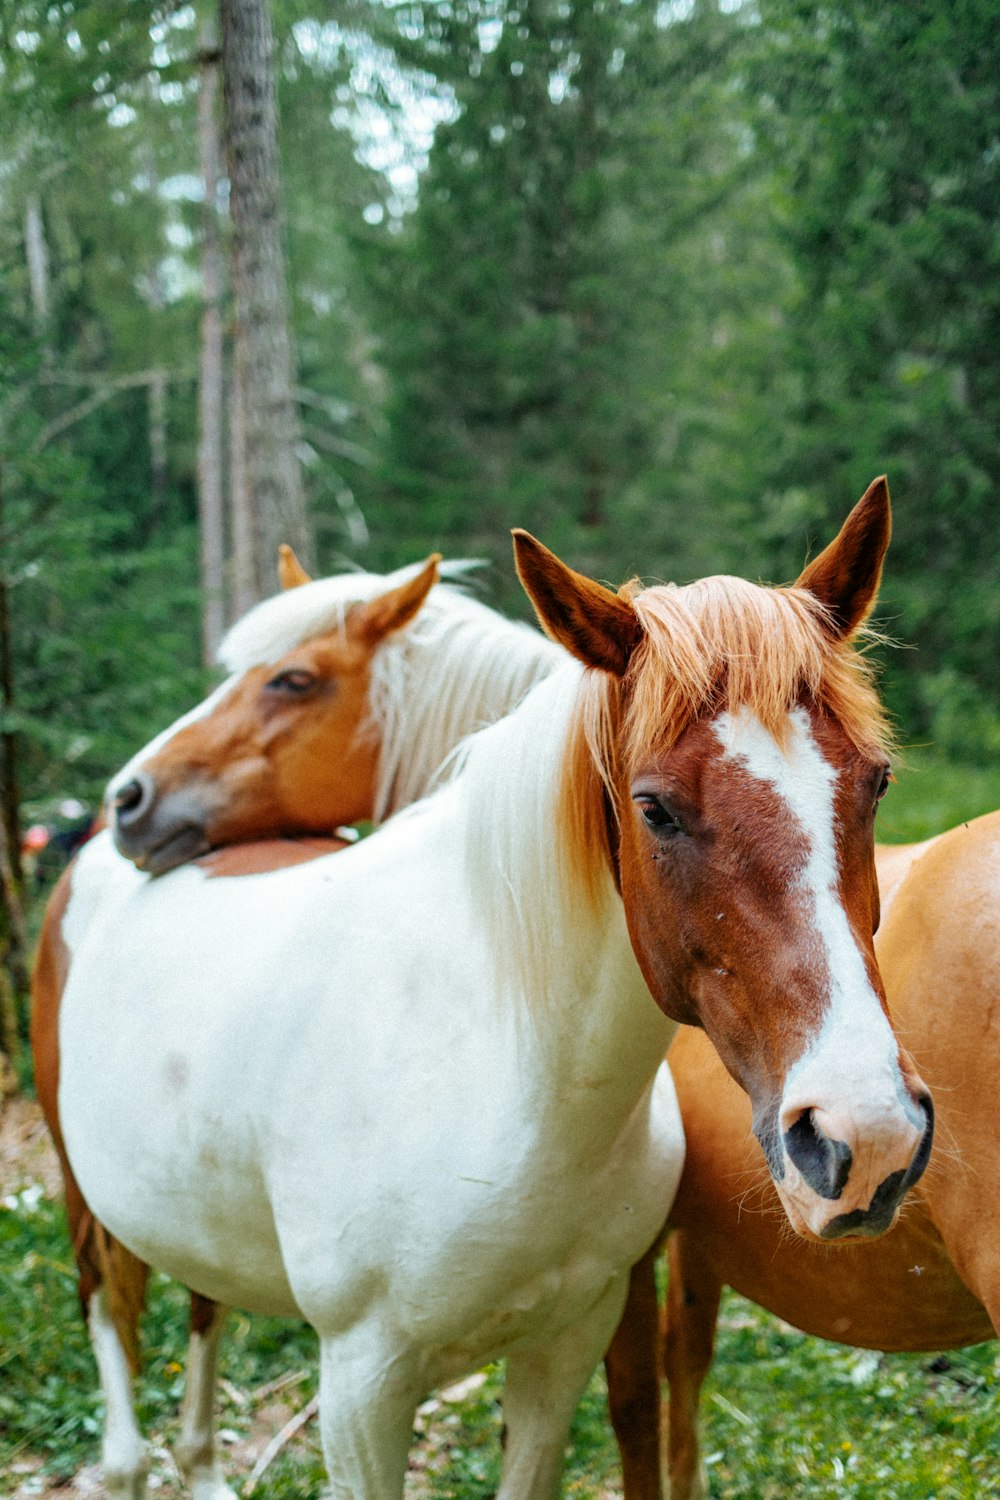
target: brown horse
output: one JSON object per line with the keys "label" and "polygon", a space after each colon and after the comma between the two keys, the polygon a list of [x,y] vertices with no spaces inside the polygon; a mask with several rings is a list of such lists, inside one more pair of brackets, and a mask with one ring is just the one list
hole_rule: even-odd
{"label": "brown horse", "polygon": [[[698,1455],[697,1410],[700,1389],[711,1362],[720,1294],[725,1284],[805,1332],[859,1347],[888,1351],[937,1351],[989,1340],[1000,1330],[1000,1188],[994,1135],[983,1127],[983,1105],[994,1096],[1000,1060],[1000,813],[993,813],[917,845],[876,849],[883,917],[875,946],[896,1029],[935,1095],[940,1150],[893,1231],[869,1246],[831,1249],[788,1237],[751,1128],[750,1111],[703,1032],[679,1032],[668,1054],[685,1124],[688,1157],[666,1230],[670,1270],[662,1349],[669,1388],[667,1459],[671,1500],[694,1500],[706,1493]],[[621,1447],[627,1500],[655,1500],[660,1495],[657,1318],[652,1253],[636,1266],[626,1316],[607,1357],[612,1422]]]}
{"label": "brown horse", "polygon": [[[194,856],[216,878],[257,874],[345,846],[333,831],[356,820],[381,820],[426,792],[447,755],[464,735],[510,710],[530,686],[562,661],[562,652],[534,630],[507,621],[458,590],[437,584],[439,558],[386,577],[359,573],[312,581],[286,547],[278,563],[283,592],[252,610],[228,635],[219,654],[230,676],[210,698],[138,753],[110,785],[106,817],[120,851],[157,877]],[[97,1223],[80,1193],[63,1146],[58,1109],[60,1004],[72,963],[63,925],[72,912],[73,866],[57,884],[46,911],[33,977],[32,1041],[38,1094],[60,1158],[83,1309],[92,1338],[107,1402],[106,1429],[116,1432],[114,1452],[105,1444],[106,1483],[112,1492],[135,1497],[144,1493],[143,1450],[130,1406],[128,1370],[138,1365],[138,1323],[149,1269]],[[220,1319],[214,1302],[192,1294],[192,1369],[177,1460],[193,1475],[212,1473],[211,1384],[203,1375],[218,1338]]]}

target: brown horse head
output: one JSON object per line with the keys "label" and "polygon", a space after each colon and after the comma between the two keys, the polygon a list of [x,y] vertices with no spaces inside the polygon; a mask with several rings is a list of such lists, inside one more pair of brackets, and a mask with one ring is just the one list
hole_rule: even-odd
{"label": "brown horse head", "polygon": [[119,850],[149,873],[161,873],[216,846],[282,835],[318,834],[373,816],[380,745],[374,732],[368,735],[372,662],[378,650],[418,614],[438,578],[438,555],[398,581],[386,581],[373,593],[368,575],[312,582],[287,547],[278,563],[284,589],[296,591],[286,607],[284,594],[265,602],[236,626],[221,651],[233,674],[211,697],[138,754],[109,785],[109,822]]}
{"label": "brown horse head", "polygon": [[874,604],[890,530],[888,486],[880,479],[870,487],[836,538],[789,589],[767,589],[732,578],[707,579],[684,588],[627,586],[618,595],[574,573],[524,532],[515,536],[519,572],[545,628],[592,669],[586,713],[587,742],[606,789],[609,840],[635,953],[655,1001],[670,1017],[703,1027],[753,1104],[754,1126],[791,1223],[799,1232],[822,1238],[879,1233],[892,1224],[903,1195],[924,1170],[933,1134],[930,1096],[893,1035],[872,941],[879,917],[873,850],[875,809],[888,781],[887,726],[853,637]]}

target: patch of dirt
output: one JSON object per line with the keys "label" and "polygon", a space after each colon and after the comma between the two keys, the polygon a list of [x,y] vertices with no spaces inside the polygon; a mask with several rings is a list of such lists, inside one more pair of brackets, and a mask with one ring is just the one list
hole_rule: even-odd
{"label": "patch of dirt", "polygon": [[36,1101],[17,1095],[6,1100],[0,1107],[0,1201],[25,1189],[40,1185],[46,1198],[57,1198],[62,1191],[60,1170],[53,1146],[39,1106]]}

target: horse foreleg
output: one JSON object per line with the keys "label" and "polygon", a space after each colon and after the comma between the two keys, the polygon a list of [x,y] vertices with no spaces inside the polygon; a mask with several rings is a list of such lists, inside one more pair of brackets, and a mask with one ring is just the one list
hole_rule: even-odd
{"label": "horse foreleg", "polygon": [[615,1277],[586,1316],[532,1350],[514,1354],[507,1358],[503,1404],[506,1439],[501,1483],[496,1500],[553,1500],[558,1495],[572,1418],[592,1374],[599,1363],[621,1315],[627,1288],[624,1277]]}
{"label": "horse foreleg", "polygon": [[702,1500],[707,1493],[707,1481],[699,1458],[698,1407],[701,1388],[711,1364],[722,1284],[699,1254],[689,1232],[676,1230],[668,1239],[669,1275],[664,1335],[664,1362],[669,1391],[667,1464],[670,1483],[670,1500]]}
{"label": "horse foreleg", "polygon": [[107,1494],[117,1500],[145,1500],[148,1463],[146,1449],[134,1413],[129,1363],[125,1348],[110,1310],[107,1286],[102,1283],[89,1296],[87,1307],[87,1323],[105,1402],[105,1413],[102,1443],[102,1470]]}
{"label": "horse foreleg", "polygon": [[138,1323],[144,1299],[149,1267],[113,1238],[94,1217],[84,1201],[64,1155],[60,1151],[66,1192],[67,1213],[78,1270],[79,1295],[97,1366],[105,1407],[102,1441],[102,1468],[108,1495],[140,1500],[146,1495],[147,1453],[134,1412],[131,1378],[138,1366]]}
{"label": "horse foreleg", "polygon": [[325,1460],[331,1484],[330,1494],[338,1500],[402,1500],[416,1408],[423,1394],[419,1360],[367,1320],[344,1332],[320,1339],[319,1423]]}
{"label": "horse foreleg", "polygon": [[654,1245],[632,1269],[624,1313],[605,1358],[610,1418],[621,1456],[624,1500],[661,1500],[662,1492],[660,1465],[661,1341],[655,1275],[658,1245]]}
{"label": "horse foreleg", "polygon": [[181,1412],[181,1433],[174,1451],[179,1470],[189,1485],[195,1500],[232,1500],[234,1493],[225,1482],[217,1456],[215,1438],[215,1406],[217,1357],[226,1310],[208,1299],[191,1293],[191,1329],[188,1348],[185,1392]]}

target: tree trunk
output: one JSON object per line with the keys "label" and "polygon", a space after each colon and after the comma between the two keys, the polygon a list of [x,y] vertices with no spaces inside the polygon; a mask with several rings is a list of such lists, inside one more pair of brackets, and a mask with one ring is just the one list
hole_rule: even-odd
{"label": "tree trunk", "polygon": [[[7,1063],[15,1063],[19,1050],[18,1003],[28,1004],[27,949],[24,913],[21,894],[20,821],[16,734],[6,728],[0,738],[0,1102],[13,1074]],[[0,572],[0,706],[6,719],[11,713],[14,703],[13,658],[6,575]],[[0,469],[0,559],[5,555],[2,474]]]}
{"label": "tree trunk", "polygon": [[25,250],[28,269],[31,301],[36,330],[43,336],[47,333],[49,317],[49,259],[42,215],[41,201],[37,191],[28,196],[25,211]]}
{"label": "tree trunk", "polygon": [[276,99],[272,67],[273,40],[265,0],[221,0],[222,43],[225,128],[233,235],[233,285],[235,308],[235,389],[241,399],[248,495],[253,522],[253,573],[257,597],[272,592],[278,544],[286,540],[307,560],[312,553],[298,452],[300,438],[282,235]]}
{"label": "tree trunk", "polygon": [[231,554],[230,597],[233,620],[241,617],[264,593],[257,591],[254,563],[255,552],[254,521],[250,497],[247,469],[246,419],[239,365],[234,359],[230,393],[230,494]]}
{"label": "tree trunk", "polygon": [[222,271],[218,207],[218,187],[220,154],[217,108],[219,52],[209,25],[203,22],[200,41],[200,88],[198,114],[199,148],[204,197],[202,255],[203,306],[200,335],[200,368],[198,402],[198,480],[203,663],[212,666],[226,625],[224,576],[225,558],[225,533],[223,484],[224,418],[223,383]]}
{"label": "tree trunk", "polygon": [[168,474],[167,402],[168,394],[168,379],[166,371],[157,365],[151,372],[147,388],[151,502],[147,536],[154,534],[164,524],[167,508]]}
{"label": "tree trunk", "polygon": [[[151,368],[147,390],[147,406],[151,501],[147,526],[147,535],[154,535],[166,521],[168,490],[168,447],[167,424],[168,378],[165,369],[154,363]],[[157,240],[150,270],[148,300],[154,315],[154,343],[158,344],[166,302],[160,244]],[[158,204],[160,197],[159,167],[153,141],[149,140],[144,154],[151,199]],[[148,89],[151,99],[155,99],[155,82],[149,78]]]}

